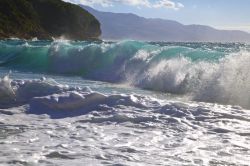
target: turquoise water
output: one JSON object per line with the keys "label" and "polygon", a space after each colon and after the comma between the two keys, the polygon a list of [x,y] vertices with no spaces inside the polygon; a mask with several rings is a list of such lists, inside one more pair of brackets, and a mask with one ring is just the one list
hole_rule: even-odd
{"label": "turquoise water", "polygon": [[248,45],[236,43],[228,44],[214,43],[147,43],[134,41],[112,42],[84,42],[62,41],[32,41],[12,40],[0,41],[0,55],[1,66],[22,70],[28,70],[31,72],[46,72],[62,74],[67,74],[91,77],[91,74],[101,70],[107,70],[111,68],[119,69],[123,65],[133,65],[133,68],[138,68],[142,65],[146,66],[153,63],[158,63],[163,60],[168,60],[172,58],[184,57],[193,61],[206,61],[215,62],[231,53],[238,52],[243,49],[249,49]]}
{"label": "turquoise water", "polygon": [[[151,54],[144,60],[150,63],[157,63],[162,60],[165,60],[177,57],[183,57],[188,58],[193,61],[216,61],[228,54],[233,52],[237,52],[243,49],[249,49],[248,45],[235,43],[231,44],[196,43],[146,43],[134,41],[126,41],[114,43],[112,42],[83,42],[61,41],[32,41],[12,40],[0,41],[1,66],[16,68],[23,70],[46,72],[77,75],[87,75],[91,72],[103,69],[109,68],[113,66],[121,65],[128,62],[133,63],[133,59],[138,55],[138,51],[149,54]],[[140,63],[135,61],[133,65],[140,65]]]}

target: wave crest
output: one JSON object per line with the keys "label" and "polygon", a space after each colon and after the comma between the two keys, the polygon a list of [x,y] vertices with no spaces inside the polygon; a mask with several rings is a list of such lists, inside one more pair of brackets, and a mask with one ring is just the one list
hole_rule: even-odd
{"label": "wave crest", "polygon": [[119,83],[123,83],[142,88],[176,94],[184,94],[189,96],[194,100],[210,102],[216,102],[241,105],[245,107],[250,107],[250,77],[249,73],[250,69],[250,50],[248,45],[240,44],[222,44],[200,43],[146,43],[134,41],[126,41],[114,43],[110,42],[85,42],[55,41],[51,42],[45,41],[36,41],[30,42],[17,40],[19,41],[5,41],[0,43],[0,65],[6,68],[25,70],[36,72],[54,73],[61,74],[79,75],[89,79]]}

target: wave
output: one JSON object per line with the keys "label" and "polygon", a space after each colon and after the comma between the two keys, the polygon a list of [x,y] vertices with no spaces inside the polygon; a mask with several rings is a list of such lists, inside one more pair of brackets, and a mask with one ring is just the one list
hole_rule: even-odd
{"label": "wave", "polygon": [[[219,58],[225,54],[221,52],[223,51],[211,50],[208,45],[207,48],[195,48],[198,46],[182,45],[178,46],[169,44],[165,45],[153,43],[146,43],[134,41],[125,41],[116,43],[108,42],[74,42],[61,40],[53,41],[34,41],[12,40],[5,41],[0,41],[0,62],[1,66],[24,70],[55,73],[62,74],[68,74],[85,76],[90,77],[94,77],[95,74],[99,73],[98,78],[101,74],[105,74],[108,77],[108,71],[113,71],[114,69],[120,71],[115,73],[117,75],[122,74],[122,66],[127,68],[136,65],[132,68],[138,69],[142,64],[146,65],[150,60],[150,63],[162,61],[160,60],[167,59],[178,56],[182,56],[190,58],[193,60],[198,60],[202,59],[206,60]],[[98,79],[109,79],[113,81],[121,81],[114,78],[106,78],[105,75]],[[220,48],[221,49],[227,50],[226,48]]]}
{"label": "wave", "polygon": [[228,44],[214,43],[147,43],[134,41],[110,42],[83,42],[61,41],[32,41],[12,40],[10,41],[1,41],[0,46],[0,65],[5,68],[37,72],[52,73],[70,75],[79,75],[85,78],[96,80],[127,84],[141,88],[176,94],[183,94],[188,95],[194,100],[209,102],[216,102],[228,104],[237,104],[245,107],[250,108],[250,55],[249,46],[244,44],[234,43]]}

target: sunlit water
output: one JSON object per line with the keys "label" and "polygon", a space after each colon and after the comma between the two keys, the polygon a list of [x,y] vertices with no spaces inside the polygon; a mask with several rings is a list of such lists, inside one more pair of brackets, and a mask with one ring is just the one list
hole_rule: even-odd
{"label": "sunlit water", "polygon": [[[4,41],[1,46],[0,53],[1,61],[0,78],[0,150],[0,165],[125,165],[250,165],[250,114],[249,110],[250,96],[250,88],[249,76],[250,62],[249,45],[234,44],[154,43],[127,42],[115,43],[90,43],[48,42]],[[41,55],[39,61],[33,56]],[[113,57],[107,61],[105,56]],[[37,44],[40,48],[32,48]],[[6,77],[11,69],[13,71]]]}

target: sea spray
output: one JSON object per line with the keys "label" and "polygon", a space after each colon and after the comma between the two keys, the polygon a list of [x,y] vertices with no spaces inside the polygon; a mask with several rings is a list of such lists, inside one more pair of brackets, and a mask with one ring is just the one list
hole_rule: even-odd
{"label": "sea spray", "polygon": [[10,80],[9,75],[7,75],[2,78],[0,78],[0,104],[5,105],[11,102],[14,102],[15,98],[15,93],[11,85],[11,78]]}

